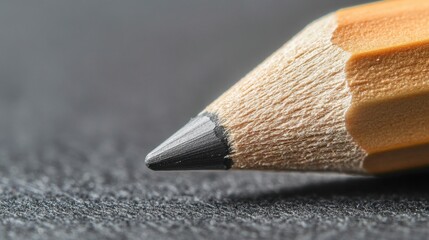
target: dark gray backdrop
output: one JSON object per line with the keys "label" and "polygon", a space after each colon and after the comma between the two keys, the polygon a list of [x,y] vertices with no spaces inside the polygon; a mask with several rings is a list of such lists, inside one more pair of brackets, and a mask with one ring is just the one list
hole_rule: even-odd
{"label": "dark gray backdrop", "polygon": [[337,8],[362,2],[349,0],[303,0],[275,1],[269,0],[167,1],[59,0],[19,1],[12,0],[0,2],[0,239],[159,239],[163,238],[180,239],[336,239],[425,238],[429,232],[429,196],[426,184],[429,179],[425,174],[377,179],[328,174],[253,172],[177,172],[157,173],[148,171],[143,164],[144,156],[158,144],[308,23],[318,17]]}

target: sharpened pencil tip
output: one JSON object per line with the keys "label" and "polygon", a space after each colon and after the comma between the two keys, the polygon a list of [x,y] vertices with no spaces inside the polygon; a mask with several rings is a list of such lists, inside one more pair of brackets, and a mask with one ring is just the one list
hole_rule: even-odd
{"label": "sharpened pencil tip", "polygon": [[147,167],[153,170],[202,170],[229,169],[233,162],[228,158],[229,152],[229,148],[225,132],[223,128],[219,124],[216,116],[212,114],[204,113],[194,118],[182,128],[147,155],[145,160]]}

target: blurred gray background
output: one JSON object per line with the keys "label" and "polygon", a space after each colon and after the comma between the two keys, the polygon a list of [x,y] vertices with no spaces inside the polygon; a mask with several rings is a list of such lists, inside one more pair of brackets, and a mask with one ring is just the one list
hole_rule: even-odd
{"label": "blurred gray background", "polygon": [[0,9],[0,239],[245,239],[376,239],[385,238],[398,239],[425,238],[429,233],[429,192],[425,184],[429,179],[424,173],[384,178],[369,178],[330,174],[254,172],[151,172],[143,166],[144,155],[180,127],[205,106],[311,21],[338,8],[364,2],[355,0],[309,0],[259,1],[255,0],[181,1],[40,0],[36,1],[1,1]]}

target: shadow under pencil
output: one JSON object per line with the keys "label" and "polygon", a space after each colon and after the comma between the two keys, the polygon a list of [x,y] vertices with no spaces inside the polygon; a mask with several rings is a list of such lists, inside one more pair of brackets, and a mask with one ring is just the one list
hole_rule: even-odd
{"label": "shadow under pencil", "polygon": [[391,174],[372,177],[364,177],[335,180],[328,182],[310,184],[303,186],[291,188],[280,189],[268,192],[258,193],[254,195],[249,194],[230,197],[235,201],[244,202],[274,201],[279,200],[284,200],[303,197],[317,198],[324,199],[334,197],[349,197],[367,199],[383,197],[388,198],[389,196],[411,198],[414,196],[423,197],[429,199],[429,168],[425,168],[396,174]]}

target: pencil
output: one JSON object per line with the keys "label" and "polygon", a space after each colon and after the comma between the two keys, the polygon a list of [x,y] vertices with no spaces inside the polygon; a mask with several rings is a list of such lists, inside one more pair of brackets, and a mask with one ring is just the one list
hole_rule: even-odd
{"label": "pencil", "polygon": [[365,174],[382,174],[429,166],[429,0],[397,0],[378,2],[342,9],[313,22],[212,103],[175,134],[146,156],[146,165],[153,170],[245,169],[262,170],[330,171]]}

